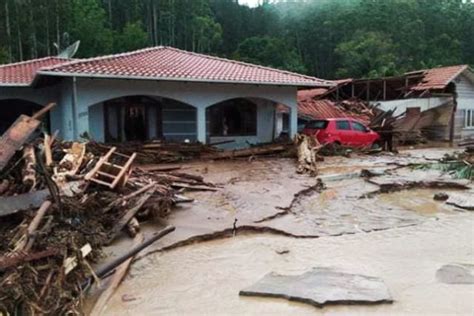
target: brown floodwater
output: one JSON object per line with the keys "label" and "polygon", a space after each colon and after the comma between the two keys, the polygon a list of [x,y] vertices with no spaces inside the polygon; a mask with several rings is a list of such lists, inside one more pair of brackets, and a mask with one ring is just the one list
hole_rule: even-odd
{"label": "brown floodwater", "polygon": [[[441,214],[439,220],[431,219],[421,225],[377,232],[312,239],[298,239],[267,235],[248,235],[202,243],[148,256],[133,265],[129,275],[109,303],[105,315],[311,315],[380,315],[384,314],[407,315],[472,315],[474,311],[474,285],[450,285],[439,283],[435,277],[436,270],[443,265],[452,262],[472,263],[474,259],[474,217],[471,212],[452,214]],[[395,302],[390,305],[356,306],[331,306],[320,309],[300,303],[289,302],[283,299],[239,297],[239,290],[252,284],[271,271],[286,274],[300,274],[316,266],[335,267],[351,273],[358,273],[380,277],[387,283]],[[288,254],[277,254],[283,250],[289,250]]]}
{"label": "brown floodwater", "polygon": [[[450,285],[439,283],[435,277],[437,268],[450,263],[474,263],[474,212],[454,212],[454,208],[433,200],[433,195],[440,191],[431,189],[413,189],[377,195],[370,199],[358,200],[362,193],[375,190],[377,187],[360,179],[349,179],[327,183],[328,189],[307,197],[296,205],[294,215],[297,221],[318,220],[322,211],[330,218],[333,212],[343,210],[337,221],[324,221],[335,224],[354,221],[353,214],[367,210],[374,217],[360,217],[368,223],[385,220],[386,210],[392,210],[391,216],[402,216],[393,211],[400,209],[411,212],[424,219],[413,226],[386,229],[367,233],[361,232],[339,236],[302,239],[263,234],[249,234],[203,242],[145,256],[133,264],[128,275],[107,306],[105,315],[345,315],[453,315],[474,315],[474,285]],[[224,215],[231,218],[238,213],[251,219],[258,213],[272,213],[275,206],[288,206],[294,193],[315,181],[295,174],[291,163],[284,160],[247,162],[240,160],[230,164],[222,162],[190,165],[188,170],[205,176],[206,180],[221,184],[226,188],[224,193],[192,193],[197,200],[190,209],[182,210],[183,217],[202,216],[201,210],[217,212],[207,219],[213,225],[221,222]],[[350,273],[358,273],[382,278],[389,288],[395,301],[392,305],[352,306],[330,306],[319,309],[312,306],[280,299],[240,297],[238,293],[272,271],[284,274],[301,274],[314,267],[334,267]],[[357,171],[373,164],[384,165],[378,157],[349,160],[337,157],[327,160],[320,174],[343,173]],[[286,215],[276,219],[284,221]]]}

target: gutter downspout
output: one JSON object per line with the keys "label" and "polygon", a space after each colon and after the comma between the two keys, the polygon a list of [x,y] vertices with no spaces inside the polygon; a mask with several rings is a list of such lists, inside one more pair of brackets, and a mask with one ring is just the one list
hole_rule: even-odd
{"label": "gutter downspout", "polygon": [[75,140],[78,138],[77,131],[77,79],[74,75],[72,78],[72,110],[73,118],[72,122],[73,132],[73,140]]}

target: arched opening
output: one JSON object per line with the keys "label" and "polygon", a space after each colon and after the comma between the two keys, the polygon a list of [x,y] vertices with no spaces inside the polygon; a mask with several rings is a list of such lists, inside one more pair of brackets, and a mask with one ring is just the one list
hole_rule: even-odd
{"label": "arched opening", "polygon": [[209,123],[209,133],[211,137],[228,136],[257,136],[257,105],[249,99],[241,98],[232,99],[224,101],[211,106],[207,110],[207,115]]}
{"label": "arched opening", "polygon": [[[212,144],[217,144],[222,148],[240,148],[247,147],[252,144],[273,142],[282,132],[284,121],[283,115],[279,115],[277,102],[268,99],[249,97],[233,98],[214,104],[207,108],[206,113],[207,135],[207,141]],[[289,115],[286,115],[287,125],[291,125]]]}
{"label": "arched opening", "polygon": [[141,141],[156,139],[162,139],[176,141],[182,141],[186,139],[193,141],[196,139],[196,109],[190,105],[171,99],[161,97],[140,95],[128,96],[112,99],[89,107],[89,129],[94,139],[102,140],[106,142]]}
{"label": "arched opening", "polygon": [[[0,134],[3,134],[15,121],[22,114],[30,116],[41,109],[42,105],[33,102],[20,99],[5,99],[0,101]],[[49,131],[49,115],[47,114],[42,118],[44,127]]]}

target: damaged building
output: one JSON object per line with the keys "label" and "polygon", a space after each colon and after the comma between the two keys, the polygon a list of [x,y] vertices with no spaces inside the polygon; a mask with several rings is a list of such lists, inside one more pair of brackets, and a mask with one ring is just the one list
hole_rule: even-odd
{"label": "damaged building", "polygon": [[[466,65],[459,65],[409,72],[399,76],[369,79],[344,79],[333,81],[335,86],[299,90],[298,95],[298,112],[299,128],[301,129],[308,120],[317,119],[350,117],[367,124],[370,120],[371,108],[375,106],[382,111],[393,111],[393,115],[400,118],[397,123],[396,129],[402,135],[415,131],[421,131],[426,139],[442,141],[458,141],[464,139],[474,138],[474,71]],[[278,113],[278,131],[286,134],[288,127],[287,122],[288,110],[280,106]]]}
{"label": "damaged building", "polygon": [[0,66],[0,108],[2,120],[0,128],[4,131],[19,114],[31,114],[49,102],[55,102],[59,105],[53,109],[45,122],[50,131],[59,131],[59,136],[67,141],[87,137],[102,142],[142,141],[156,139],[179,141],[199,141],[203,143],[229,143],[233,147],[244,147],[254,143],[270,142],[277,136],[275,115],[278,104],[288,107],[288,123],[290,137],[297,133],[297,107],[296,96],[298,88],[330,87],[333,83],[312,77],[270,68],[185,51],[169,47],[154,47],[126,53],[87,59],[67,59],[50,57]]}

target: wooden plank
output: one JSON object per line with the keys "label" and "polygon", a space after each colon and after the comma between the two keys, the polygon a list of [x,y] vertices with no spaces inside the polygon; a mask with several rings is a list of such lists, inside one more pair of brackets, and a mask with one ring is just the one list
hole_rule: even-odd
{"label": "wooden plank", "polygon": [[41,221],[45,215],[47,211],[51,205],[51,201],[45,201],[41,206],[37,212],[35,216],[28,227],[26,236],[25,241],[18,245],[19,246],[18,250],[27,252],[31,249],[35,239],[35,233],[37,230]]}
{"label": "wooden plank", "polygon": [[156,190],[156,186],[153,186],[141,196],[137,202],[131,209],[127,210],[125,214],[122,217],[117,223],[112,230],[109,238],[109,242],[110,242],[115,239],[115,238],[120,232],[127,224],[138,212],[142,207],[147,200],[153,195]]}
{"label": "wooden plank", "polygon": [[105,177],[112,178],[110,179],[115,179],[116,177],[116,176],[105,172],[99,171],[96,173]]}
{"label": "wooden plank", "polygon": [[136,156],[136,153],[133,153],[132,155],[123,167],[111,185],[112,190],[122,179],[131,166]]}
{"label": "wooden plank", "polygon": [[14,196],[0,197],[0,217],[5,216],[16,213],[21,210],[26,210],[30,208],[36,208],[40,206],[46,199],[50,195],[49,190],[45,189],[46,190],[35,191],[27,193]]}
{"label": "wooden plank", "polygon": [[87,173],[84,178],[86,180],[91,180],[96,173],[100,168],[109,158],[116,149],[116,147],[112,147],[105,155],[101,157],[92,170]]}
{"label": "wooden plank", "polygon": [[[77,266],[78,262],[78,258],[75,256],[71,257],[69,257],[64,260],[63,266],[65,270],[65,274],[67,275],[70,272]],[[92,250],[91,246],[88,242],[87,244],[83,246],[80,250],[81,254],[83,258],[87,256]]]}
{"label": "wooden plank", "polygon": [[0,139],[0,171],[5,167],[18,149],[27,141],[30,136],[36,129],[40,125],[40,121],[31,118],[25,115],[21,115],[18,118],[2,136]]}

